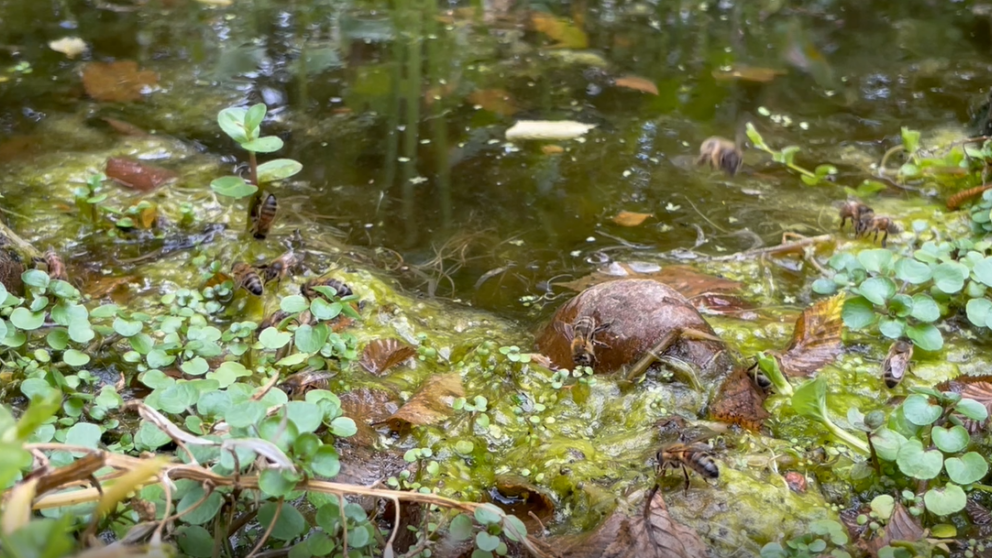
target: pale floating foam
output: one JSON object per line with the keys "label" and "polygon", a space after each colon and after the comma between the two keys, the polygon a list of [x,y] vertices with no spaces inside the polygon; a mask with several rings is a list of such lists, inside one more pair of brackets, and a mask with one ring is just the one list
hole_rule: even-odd
{"label": "pale floating foam", "polygon": [[565,140],[579,138],[590,130],[596,127],[596,125],[573,121],[519,121],[506,131],[506,137],[507,141],[520,140]]}

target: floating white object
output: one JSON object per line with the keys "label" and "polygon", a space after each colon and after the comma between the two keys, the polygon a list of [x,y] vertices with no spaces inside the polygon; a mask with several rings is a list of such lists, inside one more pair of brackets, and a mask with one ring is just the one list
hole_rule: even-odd
{"label": "floating white object", "polygon": [[88,50],[87,44],[81,39],[77,37],[65,37],[58,40],[50,41],[47,45],[53,50],[65,54],[68,58],[72,59]]}
{"label": "floating white object", "polygon": [[506,131],[506,140],[565,140],[578,138],[597,126],[593,124],[589,124],[573,121],[519,121]]}

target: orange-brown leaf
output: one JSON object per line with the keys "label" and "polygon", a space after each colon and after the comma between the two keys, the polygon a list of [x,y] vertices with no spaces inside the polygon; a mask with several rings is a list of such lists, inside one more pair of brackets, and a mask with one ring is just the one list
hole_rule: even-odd
{"label": "orange-brown leaf", "polygon": [[824,366],[833,362],[843,349],[841,336],[842,326],[841,310],[844,296],[838,295],[820,301],[806,308],[796,322],[791,343],[784,352],[777,353],[782,372],[791,376],[810,376]]}
{"label": "orange-brown leaf", "polygon": [[788,72],[767,68],[740,66],[727,71],[722,71],[716,70],[712,72],[713,77],[718,81],[734,81],[738,80],[742,81],[759,82],[763,83],[772,81],[778,76],[786,74]]}
{"label": "orange-brown leaf", "polygon": [[616,78],[613,83],[616,86],[634,90],[654,95],[659,95],[658,89],[655,83],[645,78],[632,75],[626,75],[619,78]]}
{"label": "orange-brown leaf", "polygon": [[901,503],[897,503],[892,516],[879,536],[862,544],[870,555],[877,558],[880,549],[897,541],[915,542],[923,539],[924,531],[918,522],[906,509]]}
{"label": "orange-brown leaf", "polygon": [[386,419],[376,424],[387,423],[395,430],[400,429],[404,424],[421,425],[435,424],[449,417],[453,413],[452,405],[455,399],[466,396],[459,373],[433,375],[411,399],[398,410]]}
{"label": "orange-brown leaf", "polygon": [[126,60],[107,63],[97,62],[90,63],[85,66],[82,73],[82,82],[87,94],[98,101],[117,102],[128,102],[140,100],[145,91],[158,83],[158,76],[154,71],[140,70],[136,62]]}
{"label": "orange-brown leaf", "polygon": [[370,425],[384,419],[397,410],[398,406],[394,401],[398,398],[392,392],[381,389],[362,388],[340,395],[341,408],[344,415],[352,418],[357,425],[357,433],[348,440],[360,446],[369,447],[373,446],[378,439],[378,435]]}
{"label": "orange-brown leaf", "polygon": [[[959,394],[963,397],[975,400],[985,406],[992,417],[992,375],[981,375],[979,376],[962,376],[938,384],[935,388],[940,391],[951,391]],[[981,423],[968,419],[964,419],[965,425],[972,434],[979,431],[983,425],[988,423],[989,418]]]}
{"label": "orange-brown leaf", "polygon": [[511,116],[520,110],[516,105],[511,94],[507,91],[502,89],[484,89],[474,91],[468,95],[467,100],[474,105],[478,106],[484,110],[498,114],[502,116]]}
{"label": "orange-brown leaf", "polygon": [[378,339],[369,343],[365,348],[359,364],[369,373],[379,376],[383,375],[386,371],[415,355],[417,351],[412,347],[403,343],[396,339]]}
{"label": "orange-brown leaf", "polygon": [[745,368],[739,368],[728,376],[719,389],[710,407],[710,415],[717,421],[735,424],[754,431],[760,430],[763,421],[771,415],[764,409],[763,404],[767,396],[756,384]]}
{"label": "orange-brown leaf", "polygon": [[564,152],[564,148],[558,145],[554,144],[548,144],[541,147],[542,151],[545,155],[549,155],[560,154]]}
{"label": "orange-brown leaf", "polygon": [[567,20],[544,12],[532,12],[531,17],[531,23],[533,28],[556,42],[555,47],[567,48],[580,50],[588,47],[588,38],[585,32]]}
{"label": "orange-brown leaf", "polygon": [[647,213],[640,213],[625,211],[621,211],[613,218],[613,222],[621,226],[628,227],[637,227],[650,217],[653,217],[653,214]]}
{"label": "orange-brown leaf", "polygon": [[145,164],[139,161],[122,157],[112,157],[107,160],[105,172],[108,177],[123,185],[133,189],[145,192],[151,191],[173,180],[177,177],[176,173],[170,170]]}

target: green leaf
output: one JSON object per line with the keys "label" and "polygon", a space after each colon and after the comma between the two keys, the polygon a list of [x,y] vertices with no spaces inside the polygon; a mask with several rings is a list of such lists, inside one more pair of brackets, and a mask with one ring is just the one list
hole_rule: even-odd
{"label": "green leaf", "polygon": [[866,270],[873,273],[884,273],[891,269],[893,254],[889,249],[871,249],[862,251],[857,255],[857,259]]}
{"label": "green leaf", "polygon": [[41,270],[33,269],[32,270],[28,270],[22,273],[22,280],[24,284],[28,286],[43,289],[47,289],[51,278]]}
{"label": "green leaf", "polygon": [[920,143],[921,132],[905,127],[901,127],[901,134],[903,147],[906,152],[911,155],[915,154],[918,151]]}
{"label": "green leaf", "polygon": [[134,350],[140,354],[146,355],[154,348],[154,341],[148,334],[140,333],[129,338],[128,339],[129,343]]}
{"label": "green leaf", "polygon": [[900,447],[907,442],[907,438],[901,434],[886,427],[881,428],[871,436],[872,443],[879,458],[889,461],[896,461]]}
{"label": "green leaf", "polygon": [[274,364],[277,366],[286,367],[296,366],[305,362],[306,362],[309,357],[309,353],[295,353],[281,359]]}
{"label": "green leaf", "polygon": [[966,273],[962,270],[962,265],[957,263],[949,262],[945,262],[934,267],[933,272],[933,278],[935,286],[941,291],[948,294],[954,294],[958,292],[963,288],[966,277]]}
{"label": "green leaf", "polygon": [[258,174],[258,179],[260,183],[268,183],[286,179],[299,173],[302,169],[302,164],[292,159],[276,159],[260,164],[257,170]]}
{"label": "green leaf", "polygon": [[203,527],[196,525],[181,528],[177,534],[177,541],[180,547],[185,554],[192,558],[209,558],[213,555],[214,537]]}
{"label": "green leaf", "polygon": [[822,410],[825,406],[826,394],[826,385],[825,380],[821,377],[806,382],[796,389],[791,401],[791,405],[797,414],[810,417],[819,420],[822,416]]}
{"label": "green leaf", "polygon": [[477,507],[474,511],[474,515],[477,522],[485,526],[500,523],[503,514],[499,509],[492,504],[487,503]]}
{"label": "green leaf", "polygon": [[471,518],[463,513],[453,518],[449,526],[449,538],[454,541],[459,541],[466,540],[471,537],[474,530],[474,525]]}
{"label": "green leaf", "polygon": [[862,282],[859,289],[860,294],[874,304],[883,305],[896,294],[896,286],[892,280],[886,277],[872,277]]}
{"label": "green leaf", "polygon": [[[197,525],[201,525],[212,520],[220,509],[223,503],[222,495],[218,492],[214,491],[207,495],[202,485],[194,485],[180,500],[177,506],[176,512],[183,514],[183,521],[190,524]],[[195,504],[198,507],[192,508]]]}
{"label": "green leaf", "polygon": [[918,348],[928,351],[939,351],[943,346],[943,340],[941,332],[932,324],[922,324],[918,325],[911,325],[907,327],[906,334],[914,343]]}
{"label": "green leaf", "polygon": [[206,378],[218,381],[222,389],[227,387],[234,383],[238,378],[243,377],[250,376],[251,372],[240,363],[233,361],[225,361],[215,370],[206,374]]}
{"label": "green leaf", "polygon": [[180,367],[183,372],[188,375],[196,376],[205,374],[209,369],[209,365],[206,360],[201,357],[197,357],[186,361]]}
{"label": "green leaf", "polygon": [[225,413],[232,405],[232,400],[230,395],[225,391],[213,391],[204,394],[197,402],[197,410],[198,414],[204,417],[223,417]]}
{"label": "green leaf", "polygon": [[[954,482],[960,485],[968,485],[982,480],[987,474],[989,469],[987,460],[977,452],[971,451],[960,457],[954,457],[948,458],[945,462],[945,467],[949,478]],[[959,426],[954,428],[963,428]]]}
{"label": "green leaf", "polygon": [[141,332],[143,325],[140,321],[131,321],[118,317],[113,323],[113,327],[114,331],[123,337],[130,337],[136,335]]}
{"label": "green leaf", "polygon": [[832,279],[820,278],[813,282],[812,287],[813,292],[818,294],[829,295],[834,294],[837,290],[838,286]]}
{"label": "green leaf", "polygon": [[[274,540],[289,541],[302,534],[307,527],[307,521],[303,516],[292,504],[285,502],[281,504],[270,502],[262,505],[258,512],[258,520],[261,525],[271,525],[274,519],[275,523],[270,535]],[[276,519],[276,511],[282,506]]]}
{"label": "green leaf", "polygon": [[350,437],[357,433],[357,426],[354,421],[354,420],[348,417],[338,417],[331,421],[330,429],[333,434],[338,437]]}
{"label": "green leaf", "polygon": [[910,163],[905,163],[900,167],[899,171],[900,175],[904,178],[915,178],[920,176],[920,172],[919,168],[915,165]]}
{"label": "green leaf", "polygon": [[273,327],[268,327],[259,334],[259,340],[265,349],[272,350],[281,348],[291,341],[293,337],[293,335],[287,332],[281,332]]}
{"label": "green leaf", "polygon": [[891,313],[900,318],[905,318],[911,314],[914,307],[913,298],[905,294],[897,294],[888,301],[888,308]]}
{"label": "green leaf", "polygon": [[79,422],[69,428],[66,433],[65,444],[74,445],[92,448],[97,448],[102,434],[102,429],[97,425],[84,422]]}
{"label": "green leaf", "polygon": [[906,475],[922,480],[934,479],[940,472],[943,465],[943,456],[939,450],[924,451],[921,440],[911,439],[901,446],[896,460],[901,472]]}
{"label": "green leaf", "polygon": [[932,488],[925,493],[924,497],[924,501],[927,511],[939,516],[943,516],[956,513],[964,509],[967,501],[966,495],[961,487],[952,483],[949,483],[942,488]]}
{"label": "green leaf", "polygon": [[277,151],[283,147],[283,142],[278,136],[264,136],[248,142],[242,142],[241,147],[248,151],[259,153],[268,153]]}
{"label": "green leaf", "polygon": [[910,394],[902,404],[903,413],[906,419],[913,424],[920,426],[926,426],[931,424],[940,417],[943,411],[941,407],[930,403],[929,397],[919,394]]}
{"label": "green leaf", "polygon": [[280,308],[281,310],[290,314],[294,314],[302,312],[309,308],[309,304],[306,298],[301,295],[292,295],[284,298],[280,301]]}
{"label": "green leaf", "polygon": [[487,532],[481,530],[476,536],[476,546],[479,550],[486,551],[494,551],[499,545],[500,541],[499,537],[491,535]]}
{"label": "green leaf", "polygon": [[256,401],[247,401],[237,405],[233,405],[226,409],[224,416],[228,424],[234,428],[245,428],[253,425],[265,417],[266,407],[263,403]]}
{"label": "green leaf", "polygon": [[294,335],[294,345],[300,351],[306,353],[316,353],[323,347],[327,340],[328,334],[328,328],[322,324],[315,327],[305,324],[298,327]]}
{"label": "green leaf", "polygon": [[992,301],[984,298],[971,298],[966,305],[966,314],[969,321],[974,325],[980,327],[986,327],[992,305]]}
{"label": "green leaf", "polygon": [[259,487],[267,496],[276,498],[287,496],[293,492],[299,480],[295,474],[277,469],[264,469],[259,476]]}
{"label": "green leaf", "polygon": [[74,349],[68,349],[63,354],[63,362],[71,366],[76,367],[84,366],[91,361],[89,355]]}
{"label": "green leaf", "polygon": [[250,109],[246,111],[243,122],[244,128],[247,131],[246,135],[257,136],[257,130],[263,121],[267,111],[267,106],[263,103],[258,103],[248,108]]}
{"label": "green leaf", "polygon": [[958,425],[950,428],[946,428],[934,426],[931,432],[933,442],[939,449],[945,453],[956,453],[965,449],[970,442],[970,437],[967,430],[962,426]]}
{"label": "green leaf", "polygon": [[845,300],[842,310],[842,318],[845,326],[853,330],[858,330],[863,329],[873,324],[878,317],[872,303],[862,296],[858,296]]}
{"label": "green leaf", "polygon": [[929,323],[936,321],[940,316],[940,311],[935,301],[928,295],[920,293],[913,296],[913,308],[911,314],[912,317],[922,322]]}
{"label": "green leaf", "polygon": [[297,428],[300,433],[314,432],[320,427],[323,415],[319,408],[316,404],[302,401],[291,401],[286,404],[288,418],[296,424]]}
{"label": "green leaf", "polygon": [[987,286],[992,286],[992,257],[985,257],[974,265],[972,269],[972,272],[979,282]]}
{"label": "green leaf", "polygon": [[988,417],[988,412],[985,406],[975,400],[969,399],[962,399],[956,404],[955,411],[970,419],[978,421],[985,421]]}
{"label": "green leaf", "polygon": [[881,520],[886,521],[890,518],[894,509],[895,502],[893,496],[886,494],[878,495],[871,501],[870,506],[872,510]]}
{"label": "green leaf", "polygon": [[163,368],[172,364],[175,360],[177,356],[168,354],[164,351],[159,349],[154,349],[148,353],[146,358],[149,368]]}
{"label": "green leaf", "polygon": [[334,447],[329,445],[324,445],[319,448],[311,461],[311,468],[315,474],[325,478],[334,478],[340,471],[340,461],[338,453]]}
{"label": "green leaf", "polygon": [[255,186],[246,182],[242,178],[235,176],[225,176],[212,181],[210,185],[212,190],[218,194],[236,199],[241,199],[252,196],[257,192],[258,188]]}
{"label": "green leaf", "polygon": [[232,139],[239,143],[245,143],[248,139],[245,127],[245,122],[247,115],[247,111],[239,107],[230,107],[224,109],[218,113],[217,122],[221,129]]}
{"label": "green leaf", "polygon": [[311,312],[316,319],[324,321],[333,319],[341,313],[342,304],[339,302],[330,303],[322,297],[318,297],[313,300],[310,305]]}
{"label": "green leaf", "polygon": [[30,331],[37,329],[43,325],[45,317],[45,312],[33,312],[23,307],[19,307],[14,309],[10,317],[10,323],[21,330]]}
{"label": "green leaf", "polygon": [[879,322],[879,331],[886,337],[892,339],[898,339],[902,337],[906,327],[906,323],[905,320],[882,317]]}
{"label": "green leaf", "polygon": [[503,532],[509,540],[516,542],[520,542],[526,539],[527,535],[526,527],[518,517],[514,515],[507,515],[503,521]]}

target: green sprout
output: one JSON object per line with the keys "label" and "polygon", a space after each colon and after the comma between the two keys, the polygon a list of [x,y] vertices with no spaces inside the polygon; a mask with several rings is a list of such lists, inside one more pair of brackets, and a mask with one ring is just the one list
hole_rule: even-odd
{"label": "green sprout", "polygon": [[822,424],[837,438],[852,448],[866,454],[870,453],[868,443],[836,425],[830,417],[827,409],[826,386],[826,381],[822,376],[805,383],[795,390],[791,403],[794,410],[799,414],[816,420]]}

